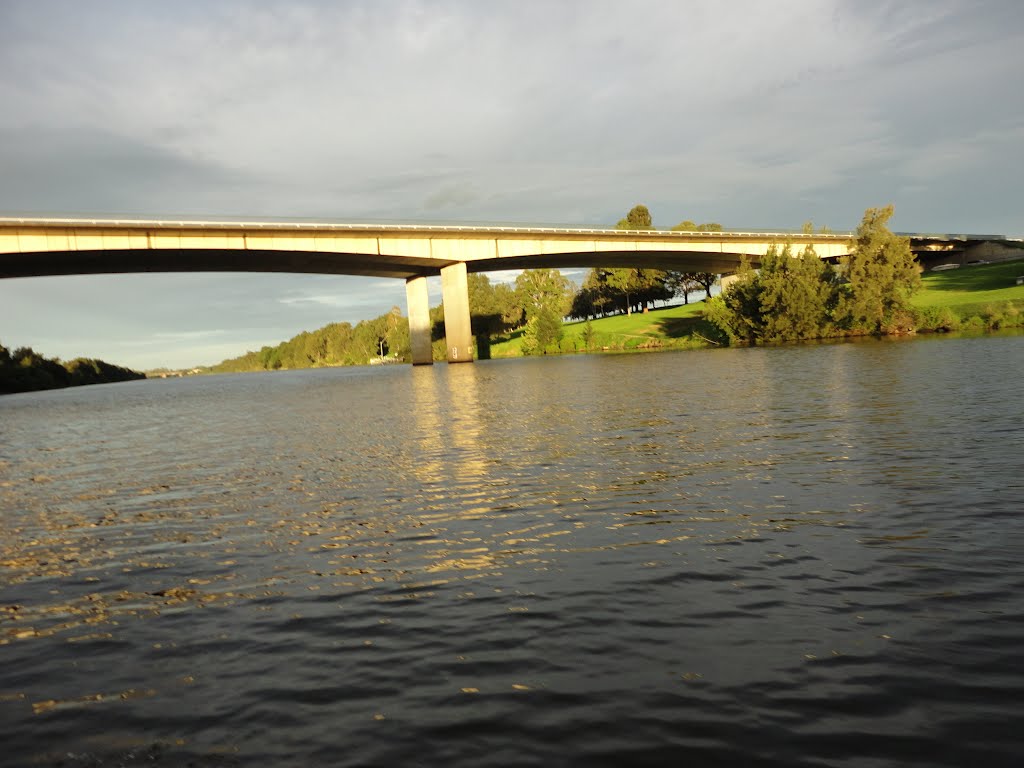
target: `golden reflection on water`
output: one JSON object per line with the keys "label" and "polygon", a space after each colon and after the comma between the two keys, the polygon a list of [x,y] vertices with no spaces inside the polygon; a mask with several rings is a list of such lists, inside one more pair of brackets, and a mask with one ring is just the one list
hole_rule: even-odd
{"label": "golden reflection on water", "polygon": [[[735,421],[722,431],[694,428],[690,419],[676,417],[697,384],[710,385],[701,371],[682,383],[670,381],[627,383],[650,410],[608,406],[604,399],[624,382],[589,378],[593,401],[559,397],[542,377],[497,403],[486,366],[462,365],[411,369],[405,379],[407,399],[394,435],[371,435],[369,446],[353,457],[329,447],[346,429],[318,425],[312,441],[328,442],[324,455],[342,457],[321,473],[310,438],[281,432],[272,467],[237,476],[227,472],[204,477],[208,492],[173,483],[139,484],[97,476],[70,480],[38,474],[0,486],[0,499],[32,499],[33,509],[17,519],[29,522],[0,541],[0,573],[8,586],[44,579],[54,584],[47,598],[0,606],[0,645],[58,636],[70,643],[112,640],[125,620],[250,603],[304,592],[377,589],[378,601],[429,599],[454,582],[499,577],[509,568],[544,571],[562,556],[664,547],[666,561],[680,554],[672,548],[697,539],[713,549],[804,526],[843,525],[831,513],[798,509],[781,493],[747,509],[728,493],[732,483],[763,481],[778,461],[763,445],[785,403],[781,372],[761,351],[750,351],[746,370],[715,382],[743,405],[718,406]],[[134,697],[135,691],[36,701],[34,712]],[[364,487],[366,471],[390,481],[378,499]],[[246,568],[246,558],[276,555],[268,569]],[[103,583],[132,579],[131,588],[103,588]],[[178,469],[202,468],[201,456]]]}

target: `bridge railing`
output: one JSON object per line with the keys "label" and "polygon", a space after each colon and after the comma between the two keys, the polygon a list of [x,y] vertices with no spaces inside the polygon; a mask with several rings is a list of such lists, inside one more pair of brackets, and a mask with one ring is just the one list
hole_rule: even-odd
{"label": "bridge railing", "polygon": [[151,229],[209,229],[299,231],[317,230],[340,231],[367,231],[448,233],[557,234],[588,235],[620,237],[694,237],[710,239],[736,237],[782,238],[849,239],[851,232],[810,233],[799,230],[724,229],[720,231],[647,229],[621,229],[613,227],[591,227],[572,225],[495,222],[401,222],[366,219],[355,221],[292,219],[285,218],[265,219],[236,218],[228,219],[186,216],[155,219],[139,217],[48,216],[43,217],[0,216],[0,226],[48,227],[128,228],[137,227]]}

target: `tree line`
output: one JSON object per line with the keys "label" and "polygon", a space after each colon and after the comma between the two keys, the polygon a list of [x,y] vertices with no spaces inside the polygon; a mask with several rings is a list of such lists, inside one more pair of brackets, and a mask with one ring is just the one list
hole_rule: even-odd
{"label": "tree line", "polygon": [[867,209],[854,237],[849,255],[841,260],[837,268],[823,262],[810,246],[798,254],[793,253],[790,246],[773,247],[762,260],[758,270],[742,263],[732,286],[708,303],[705,318],[722,331],[728,341],[750,344],[855,335],[902,333],[912,331],[915,325],[915,314],[909,300],[921,284],[920,269],[911,252],[909,238],[897,236],[886,226],[895,209],[891,206]]}
{"label": "tree line", "polygon": [[29,347],[20,347],[12,351],[0,344],[0,393],[5,394],[140,379],[146,378],[144,374],[96,359],[86,358],[77,358],[65,363],[56,358],[46,358]]}
{"label": "tree line", "polygon": [[[627,314],[655,306],[656,301],[667,302],[680,295],[688,305],[690,294],[703,289],[708,299],[718,276],[708,272],[689,272],[640,268],[593,268],[588,273],[580,289],[575,295],[569,316],[581,320],[623,313]],[[648,208],[641,204],[633,207],[626,216],[616,224],[616,228],[632,230],[654,230],[651,214]],[[671,231],[722,231],[722,225],[713,222],[698,224],[690,220],[685,220],[671,227]]]}
{"label": "tree line", "polygon": [[411,352],[408,318],[403,317],[398,307],[393,307],[390,311],[374,319],[361,321],[354,326],[347,322],[333,323],[311,332],[304,331],[291,339],[274,346],[265,346],[257,351],[249,351],[239,357],[225,360],[209,369],[213,372],[239,372],[331,366],[364,365],[375,359],[389,359],[408,360]]}

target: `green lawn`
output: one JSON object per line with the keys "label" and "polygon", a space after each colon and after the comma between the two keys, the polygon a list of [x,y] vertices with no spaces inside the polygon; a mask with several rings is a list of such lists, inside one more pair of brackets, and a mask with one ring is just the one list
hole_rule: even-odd
{"label": "green lawn", "polygon": [[[614,350],[656,348],[681,348],[705,345],[703,338],[712,333],[701,318],[703,302],[693,302],[688,305],[680,305],[629,315],[618,315],[591,321],[593,336],[589,350]],[[586,323],[582,321],[563,324],[564,333],[561,348],[564,352],[587,351],[588,347],[584,340]],[[492,342],[491,353],[493,358],[521,356],[522,333],[513,333],[507,340]]]}
{"label": "green lawn", "polygon": [[1011,301],[1024,308],[1024,285],[1016,286],[1015,281],[1018,276],[1024,275],[1024,259],[1012,261],[961,267],[957,269],[935,272],[928,272],[922,275],[922,290],[911,299],[914,306],[921,309],[947,307],[964,317],[981,313],[987,308]]}
{"label": "green lawn", "polygon": [[[702,317],[704,301],[628,315],[618,315],[591,321],[592,338],[589,346],[584,340],[586,322],[577,322],[563,324],[564,333],[560,352],[606,351],[655,348],[695,348],[714,344],[718,334]],[[1024,310],[1024,285],[1015,285],[1016,278],[1024,273],[1024,259],[1009,262],[961,267],[953,270],[925,273],[922,277],[922,289],[912,299],[913,307],[931,313],[947,309],[964,320],[974,316],[984,317],[994,311],[1006,313],[1009,306],[1013,317],[1020,317],[1016,310]],[[496,358],[522,356],[522,332],[515,332],[506,339],[492,342],[491,357]]]}

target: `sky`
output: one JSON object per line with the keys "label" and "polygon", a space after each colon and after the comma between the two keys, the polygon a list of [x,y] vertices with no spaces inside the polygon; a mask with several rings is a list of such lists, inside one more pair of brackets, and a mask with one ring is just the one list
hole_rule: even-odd
{"label": "sky", "polygon": [[[806,220],[838,230],[855,228],[866,208],[893,203],[896,231],[1024,234],[1024,7],[1019,0],[729,0],[673,0],[303,1],[0,0],[0,215],[65,215],[382,221],[612,225],[638,202],[649,206],[656,226],[669,227],[686,219],[748,229],[799,229]],[[149,274],[0,279],[0,343],[67,359],[85,355],[140,369],[210,364],[333,322],[372,318],[406,301],[403,281],[361,277],[266,274]]]}

